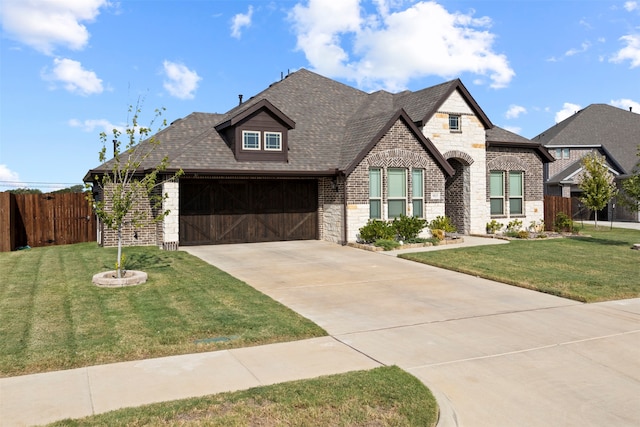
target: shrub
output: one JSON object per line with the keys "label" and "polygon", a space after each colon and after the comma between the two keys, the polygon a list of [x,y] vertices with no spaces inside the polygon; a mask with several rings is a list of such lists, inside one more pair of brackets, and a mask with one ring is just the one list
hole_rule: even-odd
{"label": "shrub", "polygon": [[573,221],[568,215],[563,212],[560,212],[556,214],[554,221],[554,231],[558,232],[567,231],[573,231],[574,227]]}
{"label": "shrub", "polygon": [[394,219],[391,225],[396,234],[398,239],[405,241],[411,239],[416,238],[424,228],[426,225],[426,220],[416,217],[410,217],[403,215],[399,217]]}
{"label": "shrub", "polygon": [[492,221],[486,224],[486,229],[487,233],[492,234],[494,234],[503,227],[503,224],[498,222],[494,219]]}
{"label": "shrub", "polygon": [[517,232],[517,237],[521,239],[527,239],[531,236],[530,235],[529,231],[523,230],[521,230]]}
{"label": "shrub", "polygon": [[456,232],[457,230],[456,226],[452,223],[450,218],[446,216],[438,216],[429,223],[430,230],[437,229],[441,230],[445,232]]}
{"label": "shrub", "polygon": [[539,220],[541,221],[531,221],[529,228],[530,231],[540,233],[544,231],[544,220]]}
{"label": "shrub", "polygon": [[511,233],[515,232],[516,233],[520,231],[522,227],[522,221],[517,219],[514,219],[507,224],[506,231],[507,233]]}
{"label": "shrub", "polygon": [[374,242],[379,239],[388,240],[392,240],[395,236],[395,231],[388,222],[374,219],[370,219],[367,224],[359,229],[360,238],[365,242],[370,243]]}
{"label": "shrub", "polygon": [[445,239],[445,231],[441,229],[437,229],[431,228],[432,236],[438,240],[439,241],[441,241]]}
{"label": "shrub", "polygon": [[379,247],[381,247],[386,251],[392,250],[398,248],[401,244],[395,240],[389,239],[379,239],[375,241],[374,246]]}

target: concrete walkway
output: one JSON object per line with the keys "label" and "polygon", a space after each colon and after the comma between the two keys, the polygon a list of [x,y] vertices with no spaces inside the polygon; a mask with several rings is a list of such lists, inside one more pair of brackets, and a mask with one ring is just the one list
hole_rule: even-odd
{"label": "concrete walkway", "polygon": [[[427,266],[384,255],[318,241],[304,241],[186,248],[189,252],[221,268],[322,326],[332,337],[255,347],[104,365],[57,372],[0,379],[0,426],[41,424],[69,417],[75,418],[129,406],[249,388],[255,386],[395,364],[421,379],[435,394],[443,412],[440,426],[569,426],[640,426],[640,299],[588,305]],[[466,237],[464,245],[483,243]]]}

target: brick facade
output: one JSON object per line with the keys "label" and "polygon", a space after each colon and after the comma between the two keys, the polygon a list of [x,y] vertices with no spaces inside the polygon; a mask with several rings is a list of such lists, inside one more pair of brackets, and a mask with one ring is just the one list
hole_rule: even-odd
{"label": "brick facade", "polygon": [[411,169],[424,169],[423,177],[424,201],[423,210],[428,221],[439,215],[444,215],[444,207],[443,203],[445,186],[445,174],[431,155],[414,135],[404,122],[398,120],[347,178],[347,241],[355,241],[359,230],[369,220],[369,168],[382,168],[382,211],[383,219],[387,219],[387,205],[386,201],[387,187],[387,168],[407,168],[407,214],[412,215],[411,208],[412,204],[411,195],[412,182]]}

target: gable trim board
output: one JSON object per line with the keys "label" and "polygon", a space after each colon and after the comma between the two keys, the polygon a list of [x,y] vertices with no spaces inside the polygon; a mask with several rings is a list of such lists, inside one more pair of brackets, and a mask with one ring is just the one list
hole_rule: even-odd
{"label": "gable trim board", "polygon": [[[459,79],[416,92],[403,91],[397,95],[382,91],[368,94],[303,69],[292,74],[224,114],[193,113],[174,122],[157,134],[162,152],[151,156],[150,163],[141,165],[141,171],[150,170],[157,159],[167,154],[171,160],[169,172],[183,170],[185,175],[171,186],[171,198],[190,197],[181,184],[209,189],[211,215],[223,215],[227,206],[217,193],[233,187],[229,182],[236,180],[238,191],[244,191],[231,215],[251,217],[258,223],[271,215],[292,215],[297,207],[287,202],[282,205],[247,201],[246,194],[259,194],[258,188],[279,188],[283,193],[302,186],[293,182],[306,181],[306,192],[315,196],[316,233],[308,233],[298,238],[317,238],[340,243],[356,240],[358,230],[369,218],[369,167],[398,168],[406,169],[405,211],[411,215],[412,202],[412,169],[424,169],[422,209],[428,221],[449,212],[457,216],[463,232],[481,233],[490,219],[487,195],[488,153],[510,149],[532,168],[542,171],[543,163],[553,160],[545,148],[520,136],[494,126]],[[244,125],[259,115],[264,126],[270,126],[269,119],[282,130],[285,151],[281,157],[257,150],[249,156],[238,155],[237,136]],[[155,231],[160,247],[173,239],[172,245],[193,243],[193,239],[181,235],[179,228],[186,226],[187,212],[180,212],[185,205],[183,200],[167,200],[172,212]],[[287,240],[285,230],[258,231],[246,227],[247,242],[270,238]],[[530,221],[542,219],[541,199],[524,201],[531,207],[523,217]],[[448,114],[459,114],[463,118],[461,132],[448,131]],[[96,174],[109,173],[110,161],[86,173],[85,180],[90,182]],[[536,187],[542,185],[541,172],[532,175],[526,185]],[[269,227],[277,227],[276,216],[270,216]],[[210,224],[223,219],[219,216],[211,219]],[[218,229],[209,236],[222,236]],[[387,183],[385,174],[382,183],[385,192]],[[128,245],[137,243],[129,238]],[[145,141],[138,148],[145,149]],[[207,241],[221,240],[213,237]]]}

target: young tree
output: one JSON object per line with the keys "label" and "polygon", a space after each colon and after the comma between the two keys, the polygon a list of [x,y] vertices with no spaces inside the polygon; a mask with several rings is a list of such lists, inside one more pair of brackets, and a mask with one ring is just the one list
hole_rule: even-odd
{"label": "young tree", "polygon": [[617,189],[614,182],[614,177],[609,171],[604,158],[595,152],[586,155],[582,160],[583,171],[578,184],[582,192],[580,200],[587,208],[594,211],[595,221],[595,226],[597,229],[597,219],[598,211],[606,207],[608,203],[617,193]]}
{"label": "young tree", "polygon": [[[135,229],[144,221],[150,219],[157,222],[163,219],[170,211],[162,211],[162,205],[168,194],[159,194],[154,190],[166,182],[174,179],[183,174],[181,170],[170,176],[161,174],[167,169],[169,161],[167,155],[155,162],[151,161],[157,157],[151,157],[160,144],[154,135],[166,126],[166,120],[163,119],[161,124],[154,133],[152,127],[162,115],[164,108],[156,110],[149,126],[145,127],[139,125],[141,110],[141,103],[140,99],[135,106],[130,106],[128,112],[131,117],[124,132],[117,129],[112,130],[114,157],[105,164],[109,137],[104,131],[99,135],[103,146],[98,156],[106,170],[102,174],[94,176],[94,182],[99,188],[100,198],[96,199],[91,191],[87,191],[87,198],[94,205],[96,214],[105,226],[117,232],[118,247],[116,265],[117,278],[121,278],[123,266],[122,243],[122,229],[125,224],[132,224]],[[145,199],[150,200],[153,217],[149,218],[148,209],[143,209],[138,202]]]}
{"label": "young tree", "polygon": [[632,211],[636,212],[640,210],[640,146],[639,144],[637,155],[639,157],[639,161],[632,172],[631,176],[622,181],[621,187],[622,189],[620,201],[624,205],[631,209]]}

